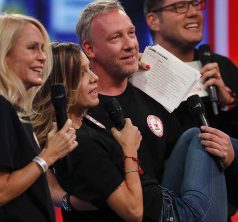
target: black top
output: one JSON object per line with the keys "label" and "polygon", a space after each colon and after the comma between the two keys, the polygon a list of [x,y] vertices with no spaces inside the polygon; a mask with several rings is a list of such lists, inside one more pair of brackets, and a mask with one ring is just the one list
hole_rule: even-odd
{"label": "black top", "polygon": [[[116,97],[123,110],[125,118],[127,117],[131,119],[133,124],[138,127],[143,138],[138,152],[138,156],[141,161],[141,166],[146,174],[160,182],[164,167],[164,161],[167,159],[177,140],[181,134],[181,127],[174,115],[169,113],[163,106],[137,88],[128,83],[126,90],[120,95]],[[100,103],[98,107],[88,111],[89,115],[101,122],[109,131],[113,125],[109,117],[105,112],[102,104],[111,97],[100,95]]]}
{"label": "black top", "polygon": [[[91,203],[100,209],[96,211],[84,211],[78,212],[74,211],[70,213],[64,212],[64,217],[65,221],[112,221],[114,222],[123,220],[119,217],[107,206],[106,201],[110,194],[115,191],[117,187],[121,184],[124,179],[124,166],[123,153],[120,146],[111,135],[105,129],[100,129],[95,125],[87,120],[86,119],[79,130],[77,130],[77,136],[79,143],[79,147],[70,156],[72,167],[74,169],[71,173],[71,178],[69,178],[67,168],[64,161],[59,161],[56,166],[57,177],[60,179],[61,184],[67,191],[76,196]],[[157,184],[157,181],[143,174],[141,178],[143,190],[144,202],[144,221],[157,221],[159,217],[162,203],[161,191]]]}
{"label": "black top", "polygon": [[[4,97],[0,96],[0,154],[0,170],[2,171],[9,172],[21,169],[31,162],[34,157],[38,154],[40,150],[34,138],[31,124],[20,122],[15,109]],[[23,193],[0,208],[1,219],[4,218],[8,222],[33,222],[51,222],[55,221],[54,215],[54,211],[47,183],[46,176],[42,175]]]}
{"label": "black top", "polygon": [[[209,97],[202,97],[202,99],[206,109],[206,113],[211,126],[219,129],[223,131],[229,135],[233,137],[238,138],[238,105],[234,108],[232,110],[226,111],[219,110],[219,115],[217,116],[214,115]],[[223,56],[216,54],[212,54],[212,62],[217,62],[219,66],[220,72],[223,80],[226,86],[228,86],[238,97],[238,68],[227,58]],[[179,107],[173,112],[177,117],[184,129],[185,130],[195,126],[199,126],[199,123],[189,112],[186,101],[181,103]],[[195,54],[195,60],[198,60],[198,53],[196,49]]]}
{"label": "black top", "polygon": [[[70,155],[73,166],[71,180],[63,166],[58,165],[58,175],[65,189],[82,199],[89,201],[101,209],[99,211],[81,212],[70,212],[72,213],[63,212],[65,221],[120,221],[120,218],[113,213],[107,206],[105,202],[108,197],[121,183],[124,178],[123,169],[123,155],[120,145],[110,136],[111,121],[105,112],[103,106],[104,101],[111,97],[100,95],[100,105],[96,108],[88,111],[88,113],[105,126],[108,130],[102,129],[87,120],[87,125],[84,124],[78,131],[79,148]],[[158,221],[162,202],[161,195],[161,191],[158,187],[158,183],[161,179],[164,162],[180,134],[180,128],[175,118],[166,111],[162,106],[138,89],[129,84],[124,93],[117,98],[124,112],[125,117],[130,117],[134,125],[138,127],[141,132],[143,138],[138,154],[144,174],[141,178],[143,190],[144,216],[144,221]]]}

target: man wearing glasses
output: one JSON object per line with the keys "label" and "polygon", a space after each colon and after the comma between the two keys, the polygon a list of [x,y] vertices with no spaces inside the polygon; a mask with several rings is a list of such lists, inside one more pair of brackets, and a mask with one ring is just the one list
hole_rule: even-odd
{"label": "man wearing glasses", "polygon": [[[206,6],[205,0],[180,1],[176,0],[145,0],[144,10],[147,24],[148,24],[154,43],[162,46],[184,62],[188,62],[200,68],[200,71],[202,75],[202,80],[200,90],[195,92],[201,96],[206,108],[208,118],[212,126],[222,130],[231,136],[238,138],[238,109],[236,105],[236,95],[238,95],[238,68],[227,58],[216,54],[212,54],[211,59],[211,63],[204,65],[203,68],[199,60],[199,55],[198,50],[194,47],[203,39],[203,33],[204,17],[202,11]],[[238,184],[237,179],[238,172],[237,156],[236,159],[230,168],[226,171],[229,201],[237,207],[238,205],[238,194],[230,191],[237,191]],[[180,106],[174,112],[185,129],[197,126],[197,124],[189,112],[186,102],[182,102]],[[208,94],[205,89],[212,85],[216,87],[218,98],[219,115],[215,115],[213,112],[210,100]]]}

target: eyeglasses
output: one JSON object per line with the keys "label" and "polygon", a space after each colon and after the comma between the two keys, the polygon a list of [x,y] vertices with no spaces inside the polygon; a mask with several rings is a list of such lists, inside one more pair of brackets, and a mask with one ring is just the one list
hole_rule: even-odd
{"label": "eyeglasses", "polygon": [[173,11],[179,14],[182,14],[187,12],[189,8],[190,4],[191,5],[198,11],[205,9],[206,3],[205,5],[205,0],[193,0],[191,1],[181,1],[165,6],[158,9],[152,10],[152,12],[161,12],[165,10],[168,10]]}

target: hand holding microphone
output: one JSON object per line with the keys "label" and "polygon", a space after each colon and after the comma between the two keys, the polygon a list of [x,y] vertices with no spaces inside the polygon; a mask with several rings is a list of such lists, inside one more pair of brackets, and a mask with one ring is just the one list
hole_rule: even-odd
{"label": "hand holding microphone", "polygon": [[[77,142],[75,142],[76,137],[75,133],[75,129],[72,128],[72,121],[70,120],[66,120],[68,119],[67,114],[67,102],[64,85],[60,83],[55,84],[51,85],[51,97],[52,103],[55,109],[55,113],[57,124],[58,131],[64,131],[59,133],[61,133],[65,135],[61,135],[63,136],[67,135],[68,136],[70,140],[71,134],[75,144],[75,145],[74,149],[77,145]],[[69,172],[71,172],[72,168],[71,164],[70,155],[67,155],[66,160],[67,167]],[[67,128],[67,124],[68,126],[70,123],[70,127]],[[62,136],[61,140],[64,138]],[[66,126],[66,130],[65,132],[65,128]]]}
{"label": "hand holding microphone", "polygon": [[130,156],[137,157],[137,151],[140,145],[140,144],[142,137],[140,133],[140,132],[136,126],[134,126],[129,118],[124,119],[124,115],[122,109],[120,105],[115,97],[113,97],[106,102],[105,101],[104,106],[115,127],[116,128],[112,128],[111,133],[112,131],[113,136],[118,142],[121,146],[125,156]]}
{"label": "hand holding microphone", "polygon": [[[224,164],[221,164],[221,162],[220,157],[222,160],[222,156],[219,155],[225,154],[223,155],[226,156],[227,151],[230,152],[231,150],[229,146],[224,146],[229,138],[226,134],[216,129],[210,127],[208,120],[206,116],[204,104],[199,96],[195,94],[187,98],[187,103],[189,110],[194,117],[198,120],[200,127],[203,126],[207,126],[205,134],[208,135],[207,133],[214,135],[210,138],[201,137],[204,146],[208,147],[210,145],[211,147],[213,143],[215,147],[210,148],[208,149],[212,150],[211,154],[213,154],[212,156],[218,167],[221,171],[224,167]],[[229,150],[222,150],[227,147],[228,147]],[[215,151],[220,153],[218,154],[213,152]],[[220,156],[218,158],[217,154],[218,155]],[[220,145],[220,144],[224,144],[224,145]],[[203,135],[203,134],[204,133],[200,134]]]}
{"label": "hand holding microphone", "polygon": [[[199,58],[203,66],[205,66],[208,64],[212,63],[211,55],[212,57],[212,54],[209,45],[205,44],[203,45],[201,45],[198,50],[199,56]],[[208,88],[207,88],[211,103],[212,103],[212,107],[214,115],[218,115],[218,98],[216,88],[215,86],[210,84],[205,82],[205,86],[208,84],[209,84]],[[203,75],[203,80],[208,80],[214,76],[211,76],[211,74],[213,74],[210,70],[205,70],[207,71],[209,72],[209,76],[204,76],[204,72],[201,74]],[[205,69],[203,69],[201,70],[205,71],[203,70]],[[207,79],[204,79],[205,78]]]}
{"label": "hand holding microphone", "polygon": [[125,123],[124,116],[122,109],[120,105],[115,97],[113,97],[104,103],[104,107],[113,123],[115,127],[119,130],[120,130],[124,127]]}
{"label": "hand holding microphone", "polygon": [[218,102],[222,105],[230,105],[235,99],[233,98],[233,94],[230,89],[226,86],[221,76],[219,68],[218,63],[212,61],[212,54],[209,45],[205,44],[206,45],[201,45],[199,48],[199,57],[201,61],[202,65],[204,65],[205,66],[201,69],[202,79],[204,82],[204,86],[207,88],[208,92],[212,105],[212,107],[214,115],[218,115]]}

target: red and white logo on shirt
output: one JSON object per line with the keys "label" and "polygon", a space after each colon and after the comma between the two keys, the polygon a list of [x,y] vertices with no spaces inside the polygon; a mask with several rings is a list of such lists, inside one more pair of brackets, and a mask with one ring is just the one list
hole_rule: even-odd
{"label": "red and white logo on shirt", "polygon": [[153,115],[149,115],[147,118],[147,123],[150,129],[156,136],[161,137],[163,136],[163,124],[162,122],[157,116]]}

